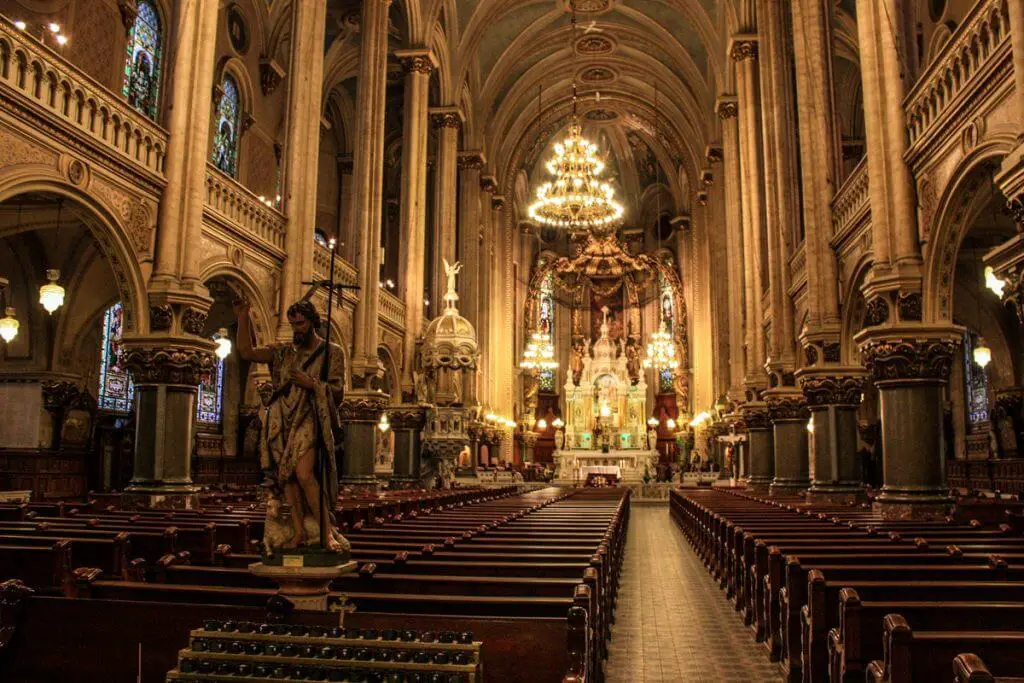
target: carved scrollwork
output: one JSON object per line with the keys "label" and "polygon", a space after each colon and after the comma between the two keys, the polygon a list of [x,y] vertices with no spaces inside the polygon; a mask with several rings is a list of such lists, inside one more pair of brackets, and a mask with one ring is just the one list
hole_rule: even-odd
{"label": "carved scrollwork", "polygon": [[170,330],[173,322],[173,310],[170,304],[164,304],[157,306],[150,306],[150,329],[154,331],[163,331]]}
{"label": "carved scrollwork", "polygon": [[399,62],[405,73],[413,73],[430,74],[434,69],[434,64],[429,55],[425,54],[408,55],[400,58]]}
{"label": "carved scrollwork", "polygon": [[757,41],[751,40],[738,40],[733,42],[730,52],[731,59],[738,62],[757,58],[758,54],[758,46]]}
{"label": "carved scrollwork", "polygon": [[801,388],[809,406],[817,406],[840,405],[855,406],[860,404],[863,388],[864,378],[859,376],[812,376],[801,377],[800,382]]}
{"label": "carved scrollwork", "polygon": [[862,345],[861,349],[865,365],[876,381],[911,379],[929,379],[947,381],[958,344],[954,341],[945,339],[895,339],[870,341]]}
{"label": "carved scrollwork", "polygon": [[826,342],[822,344],[822,349],[825,362],[836,363],[840,362],[841,358],[841,345],[837,342]]}
{"label": "carved scrollwork", "polygon": [[72,402],[81,392],[79,388],[74,382],[62,380],[60,381],[45,381],[41,384],[44,407],[50,411],[58,410],[63,408]]}
{"label": "carved scrollwork", "polygon": [[184,331],[198,336],[203,334],[207,318],[207,312],[191,307],[186,309],[182,316],[181,324]]}
{"label": "carved scrollwork", "polygon": [[419,407],[413,408],[406,407],[398,408],[393,407],[388,409],[388,417],[393,429],[405,429],[418,430],[424,427],[426,419],[425,410]]}
{"label": "carved scrollwork", "polygon": [[387,402],[383,397],[362,395],[347,396],[340,406],[340,414],[343,422],[376,422],[387,408]]}
{"label": "carved scrollwork", "polygon": [[877,297],[867,303],[863,326],[868,327],[881,325],[889,320],[889,306],[885,298]]}
{"label": "carved scrollwork", "polygon": [[783,421],[806,421],[810,416],[807,400],[800,394],[786,394],[766,397],[768,415],[772,422]]}
{"label": "carved scrollwork", "polygon": [[742,406],[741,411],[742,419],[745,423],[748,430],[766,430],[771,428],[771,423],[768,411],[766,406]]}
{"label": "carved scrollwork", "polygon": [[913,292],[905,294],[901,293],[898,297],[897,302],[897,307],[899,318],[903,321],[920,321],[922,318],[922,301],[921,294],[917,292]]}
{"label": "carved scrollwork", "polygon": [[818,352],[816,347],[812,345],[805,345],[803,351],[804,349],[806,363],[808,366],[812,366],[818,363]]}
{"label": "carved scrollwork", "polygon": [[199,349],[168,346],[157,348],[130,346],[122,346],[119,364],[127,368],[136,384],[176,384],[196,386],[211,372],[214,366],[214,357],[213,352]]}

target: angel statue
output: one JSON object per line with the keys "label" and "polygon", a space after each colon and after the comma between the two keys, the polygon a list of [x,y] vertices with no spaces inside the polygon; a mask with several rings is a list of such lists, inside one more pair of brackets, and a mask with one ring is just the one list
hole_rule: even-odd
{"label": "angel statue", "polygon": [[453,264],[449,264],[446,259],[442,259],[447,279],[447,290],[443,299],[453,307],[458,300],[458,295],[456,291],[456,277],[462,268],[462,264],[457,261]]}

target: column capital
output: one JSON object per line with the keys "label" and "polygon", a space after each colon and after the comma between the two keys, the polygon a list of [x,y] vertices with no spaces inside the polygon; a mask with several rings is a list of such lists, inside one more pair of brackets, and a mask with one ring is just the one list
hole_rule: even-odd
{"label": "column capital", "polygon": [[499,210],[505,207],[506,201],[504,195],[494,194],[491,200],[492,209]]}
{"label": "column capital", "polygon": [[740,407],[739,412],[748,431],[751,430],[767,430],[771,428],[767,404],[760,401],[751,401],[744,404]]}
{"label": "column capital", "polygon": [[965,330],[960,326],[936,327],[921,325],[877,330],[865,330],[853,337],[861,351],[865,365],[877,384],[891,381],[926,380],[945,383],[948,379],[954,358]]}
{"label": "column capital", "polygon": [[856,408],[861,402],[863,387],[867,374],[864,369],[851,367],[837,367],[827,370],[809,370],[803,369],[797,372],[797,379],[807,403],[811,408],[837,405]]}
{"label": "column capital", "polygon": [[485,167],[486,163],[486,159],[483,153],[478,150],[459,151],[457,161],[459,169],[468,169],[479,170]]}
{"label": "column capital", "polygon": [[482,191],[490,193],[493,193],[497,191],[497,180],[495,176],[491,174],[482,174],[480,180],[480,186]]}
{"label": "column capital", "polygon": [[721,162],[724,157],[722,145],[719,143],[713,143],[706,146],[704,154],[706,163],[710,165]]}
{"label": "column capital", "polygon": [[135,384],[174,384],[195,387],[213,370],[215,363],[214,349],[216,344],[211,340],[170,336],[135,336],[122,338],[119,363],[128,369]]}
{"label": "column capital", "polygon": [[737,117],[739,112],[738,101],[738,97],[734,94],[724,94],[717,97],[715,103],[715,111],[721,119],[725,120]]}
{"label": "column capital", "polygon": [[403,429],[420,430],[425,426],[426,418],[426,408],[422,406],[406,406],[396,407],[392,406],[387,408],[388,417],[393,429]]}
{"label": "column capital", "polygon": [[342,422],[377,422],[380,418],[380,414],[388,410],[388,395],[375,391],[352,391],[347,393],[339,408]]}
{"label": "column capital", "polygon": [[765,391],[764,397],[767,407],[768,415],[772,422],[807,421],[810,416],[807,399],[800,393],[790,388],[786,389]]}
{"label": "column capital", "polygon": [[259,65],[259,69],[261,85],[261,90],[264,96],[268,96],[274,92],[280,84],[286,74],[285,70],[273,57],[265,57],[260,59]]}
{"label": "column capital", "polygon": [[414,48],[410,49],[399,49],[394,51],[394,55],[406,73],[412,73],[429,74],[438,67],[438,61],[430,48]]}
{"label": "column capital", "polygon": [[445,128],[460,129],[464,123],[465,118],[460,108],[451,106],[445,107],[430,107],[429,112],[430,120],[435,128]]}
{"label": "column capital", "polygon": [[757,34],[736,34],[730,38],[728,49],[729,55],[732,60],[739,62],[756,59],[758,55],[758,38]]}

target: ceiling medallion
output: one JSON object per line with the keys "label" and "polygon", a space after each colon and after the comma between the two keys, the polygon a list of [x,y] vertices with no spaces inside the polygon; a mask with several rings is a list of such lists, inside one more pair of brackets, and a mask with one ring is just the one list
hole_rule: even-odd
{"label": "ceiling medallion", "polygon": [[[609,11],[617,4],[617,0],[575,0],[575,10],[581,13],[590,15],[597,14],[601,14]],[[571,0],[566,0],[564,3],[566,11],[571,11]]]}
{"label": "ceiling medallion", "polygon": [[597,34],[585,34],[575,42],[575,50],[577,54],[589,56],[610,54],[615,48],[615,44],[612,38],[608,36]]}
{"label": "ceiling medallion", "polygon": [[587,84],[605,84],[613,82],[617,80],[619,76],[615,70],[605,66],[591,66],[585,68],[580,72],[578,77],[581,82]]}

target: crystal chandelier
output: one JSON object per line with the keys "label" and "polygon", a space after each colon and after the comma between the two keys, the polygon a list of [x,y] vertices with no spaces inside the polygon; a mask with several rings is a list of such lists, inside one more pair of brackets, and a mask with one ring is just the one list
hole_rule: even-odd
{"label": "crystal chandelier", "polygon": [[[614,199],[614,188],[599,179],[606,165],[599,157],[597,145],[584,138],[577,114],[577,93],[575,79],[572,85],[572,115],[567,139],[554,145],[554,155],[546,164],[547,171],[555,177],[555,181],[543,183],[536,190],[537,199],[529,206],[528,211],[531,220],[546,225],[573,230],[598,228],[614,223],[623,217],[624,207]],[[570,34],[574,41],[576,24],[575,0],[569,2],[572,10],[572,30]]]}
{"label": "crystal chandelier", "polygon": [[555,359],[555,350],[549,335],[539,331],[533,333],[524,351],[520,367],[524,369],[537,370],[551,370],[558,367],[558,363]]}
{"label": "crystal chandelier", "polygon": [[663,319],[658,330],[651,335],[650,340],[646,346],[646,356],[643,361],[643,367],[648,368],[653,368],[659,372],[679,367],[679,360],[676,354],[676,346]]}

